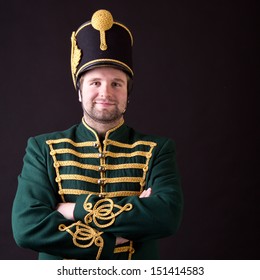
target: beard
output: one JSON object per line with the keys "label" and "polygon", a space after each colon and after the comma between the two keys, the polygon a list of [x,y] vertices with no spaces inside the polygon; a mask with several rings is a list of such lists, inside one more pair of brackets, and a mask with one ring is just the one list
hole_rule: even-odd
{"label": "beard", "polygon": [[90,118],[94,121],[99,123],[106,124],[113,123],[122,118],[126,110],[125,108],[123,111],[119,109],[120,108],[116,105],[112,106],[115,108],[106,109],[104,108],[101,110],[97,109],[94,103],[88,108],[84,108],[83,106],[84,115],[88,116],[88,118]]}

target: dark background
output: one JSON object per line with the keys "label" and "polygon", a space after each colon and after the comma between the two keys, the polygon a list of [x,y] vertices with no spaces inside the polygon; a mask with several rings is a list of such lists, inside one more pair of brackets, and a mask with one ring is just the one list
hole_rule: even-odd
{"label": "dark background", "polygon": [[22,167],[22,160],[28,137],[47,132],[66,129],[81,120],[82,112],[74,90],[70,72],[70,36],[82,23],[90,19],[93,12],[101,8],[109,9],[117,20],[125,23],[134,34],[134,59],[135,73],[134,88],[126,118],[127,123],[138,130],[148,133],[162,135],[175,139],[177,147],[177,157],[181,173],[185,204],[183,222],[177,235],[161,241],[162,259],[260,259],[259,234],[259,160],[256,149],[259,142],[257,110],[258,85],[256,68],[259,63],[259,48],[257,51],[256,3],[252,1],[209,0],[143,1],[59,0],[27,1],[9,0],[0,3],[0,59],[1,141],[0,234],[0,259],[36,259],[38,254],[26,249],[18,248],[13,239],[11,227],[11,209],[17,186],[17,177]]}

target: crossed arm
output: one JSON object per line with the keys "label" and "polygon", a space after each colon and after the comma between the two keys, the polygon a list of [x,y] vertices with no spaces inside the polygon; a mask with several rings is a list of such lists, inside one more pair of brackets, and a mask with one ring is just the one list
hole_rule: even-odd
{"label": "crossed arm", "polygon": [[[67,219],[75,221],[74,220],[74,213],[75,203],[67,202],[63,203],[59,203],[57,206],[56,210],[60,213]],[[140,195],[139,198],[146,198],[150,196],[153,189],[149,188],[148,189],[143,191]],[[117,237],[116,240],[116,245],[119,245],[127,242],[130,241],[126,239],[121,237]]]}

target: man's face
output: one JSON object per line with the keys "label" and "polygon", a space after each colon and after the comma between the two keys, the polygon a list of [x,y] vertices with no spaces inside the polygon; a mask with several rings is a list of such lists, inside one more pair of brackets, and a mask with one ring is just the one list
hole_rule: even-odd
{"label": "man's face", "polygon": [[93,69],[86,72],[83,76],[81,82],[81,88],[80,99],[84,113],[84,117],[86,121],[91,120],[91,122],[106,124],[111,123],[116,123],[122,119],[127,106],[127,75],[122,71],[114,68],[108,67],[98,67]]}

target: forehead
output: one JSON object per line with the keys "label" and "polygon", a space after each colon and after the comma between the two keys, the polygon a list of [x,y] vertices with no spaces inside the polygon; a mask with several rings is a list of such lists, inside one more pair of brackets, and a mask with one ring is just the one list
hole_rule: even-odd
{"label": "forehead", "polygon": [[120,79],[124,81],[128,80],[127,79],[127,77],[126,73],[121,70],[111,67],[105,66],[107,67],[102,66],[104,67],[97,67],[87,71],[83,76],[84,80],[95,79],[95,78],[100,79]]}

